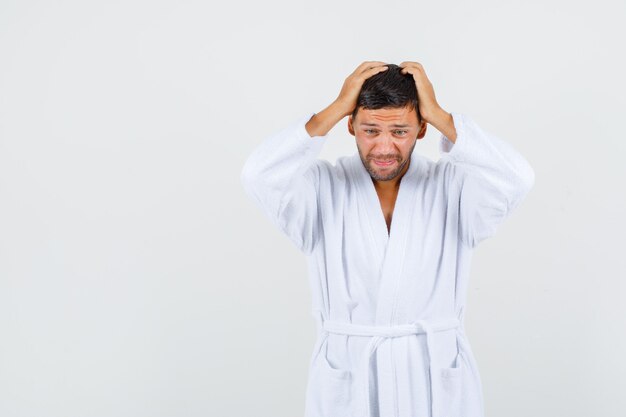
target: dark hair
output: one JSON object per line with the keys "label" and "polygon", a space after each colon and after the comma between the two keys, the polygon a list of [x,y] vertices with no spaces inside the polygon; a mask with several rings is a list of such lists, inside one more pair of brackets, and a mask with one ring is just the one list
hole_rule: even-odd
{"label": "dark hair", "polygon": [[360,91],[355,108],[352,114],[352,118],[355,118],[360,107],[367,109],[396,108],[409,106],[410,109],[414,109],[417,114],[418,121],[422,120],[419,110],[418,103],[418,95],[414,79],[412,74],[401,74],[402,68],[395,64],[386,64],[388,69],[378,73],[365,80]]}

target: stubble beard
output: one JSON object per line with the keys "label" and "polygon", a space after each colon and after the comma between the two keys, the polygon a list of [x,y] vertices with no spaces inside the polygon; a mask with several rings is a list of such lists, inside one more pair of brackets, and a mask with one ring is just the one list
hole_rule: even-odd
{"label": "stubble beard", "polygon": [[401,162],[401,156],[397,156],[381,158],[374,158],[370,157],[370,159],[364,158],[360,150],[357,145],[357,147],[360,158],[365,168],[369,174],[374,180],[379,181],[387,181],[395,179],[402,171],[409,162],[413,151],[416,144],[414,144],[408,154],[408,156],[405,160],[398,164],[397,168],[391,172],[386,174],[380,174],[376,169],[374,164],[373,159],[381,159],[388,160],[395,159]]}

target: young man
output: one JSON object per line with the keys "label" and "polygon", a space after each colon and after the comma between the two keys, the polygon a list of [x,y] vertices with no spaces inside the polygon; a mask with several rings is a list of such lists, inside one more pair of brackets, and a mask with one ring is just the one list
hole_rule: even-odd
{"label": "young man", "polygon": [[[497,227],[525,197],[534,184],[534,171],[522,155],[505,142],[481,129],[468,115],[446,112],[438,105],[432,86],[419,62],[404,62],[398,66],[381,62],[364,62],[346,79],[338,97],[322,112],[310,114],[265,140],[249,157],[242,171],[242,182],[249,196],[307,257],[314,315],[318,321],[318,338],[310,363],[304,417],[484,417],[481,379],[463,326],[472,248],[494,234]],[[335,166],[318,157],[330,129],[347,115],[349,132],[355,136],[357,151],[352,156],[338,158]],[[441,158],[436,162],[412,152],[417,140],[424,137],[428,123],[441,132],[440,146]]]}

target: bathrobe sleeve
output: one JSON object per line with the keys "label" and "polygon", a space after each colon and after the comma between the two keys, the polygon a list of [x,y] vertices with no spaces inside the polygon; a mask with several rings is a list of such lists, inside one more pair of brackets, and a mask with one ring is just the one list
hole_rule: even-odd
{"label": "bathrobe sleeve", "polygon": [[266,138],[249,156],[244,164],[241,176],[241,180],[246,193],[274,224],[304,253],[310,254],[319,238],[320,218],[318,191],[320,164],[319,155],[328,135],[311,137],[304,127],[315,113],[310,113],[284,129]]}
{"label": "bathrobe sleeve", "polygon": [[452,164],[451,174],[449,180],[455,198],[459,198],[459,239],[470,247],[474,247],[483,240],[494,235],[498,226],[521,202],[533,186],[535,179],[534,171],[526,159],[508,143],[483,130],[467,114],[451,113],[457,134],[457,140],[453,143],[443,133],[440,142],[440,152],[443,158],[448,158]]}

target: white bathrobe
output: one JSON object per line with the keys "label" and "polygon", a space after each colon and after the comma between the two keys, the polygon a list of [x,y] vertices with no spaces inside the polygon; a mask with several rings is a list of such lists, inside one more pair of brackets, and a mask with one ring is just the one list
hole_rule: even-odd
{"label": "white bathrobe", "polygon": [[304,417],[483,417],[483,394],[478,368],[463,327],[472,249],[484,239],[493,236],[497,227],[523,199],[534,184],[534,171],[525,158],[506,142],[484,131],[466,114],[452,113],[457,135],[455,144],[441,134],[440,143],[441,158],[436,162],[413,152],[408,170],[401,180],[389,232],[374,185],[356,150],[352,156],[340,157],[334,165],[318,156],[328,136],[310,137],[304,126],[314,113],[309,113],[286,128],[265,139],[246,160],[241,177],[246,192],[268,217],[307,256],[314,317],[317,321],[318,337],[310,362]]}

